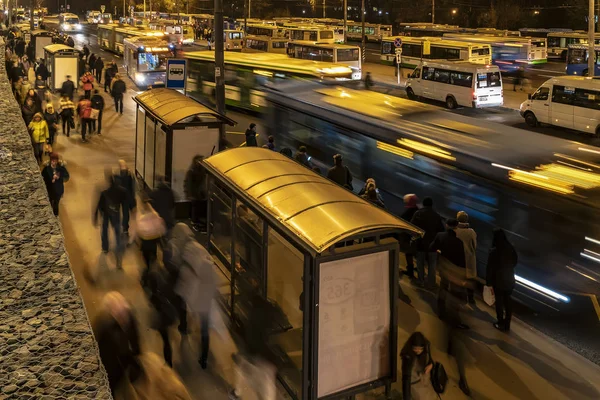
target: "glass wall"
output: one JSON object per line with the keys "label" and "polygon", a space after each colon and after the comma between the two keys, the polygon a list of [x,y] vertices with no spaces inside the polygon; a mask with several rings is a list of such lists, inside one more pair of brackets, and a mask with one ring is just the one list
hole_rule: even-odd
{"label": "glass wall", "polygon": [[[211,225],[211,244],[230,265],[231,261],[231,239],[232,241],[231,231],[232,213],[231,204],[232,200],[230,195],[214,183],[211,187],[210,205]],[[231,270],[222,270],[228,279],[231,279]]]}

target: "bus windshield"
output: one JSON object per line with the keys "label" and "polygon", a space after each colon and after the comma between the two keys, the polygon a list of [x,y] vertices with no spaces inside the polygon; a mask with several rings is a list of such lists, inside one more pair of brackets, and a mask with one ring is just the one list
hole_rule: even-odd
{"label": "bus windshield", "polygon": [[242,37],[242,32],[231,32],[227,35],[229,35],[229,39],[234,40],[243,38]]}
{"label": "bus windshield", "polygon": [[138,72],[161,71],[166,71],[166,66],[167,54],[142,53],[138,55]]}
{"label": "bus windshield", "polygon": [[337,62],[352,61],[358,61],[359,59],[359,50],[357,49],[338,49],[337,52]]}
{"label": "bus windshield", "polygon": [[332,31],[324,30],[326,31],[321,31],[320,35],[321,39],[332,39],[333,37],[333,31]]}
{"label": "bus windshield", "polygon": [[477,73],[477,88],[482,88],[497,87],[501,86],[501,78],[499,72],[490,72],[486,73],[485,72],[481,73]]}
{"label": "bus windshield", "polygon": [[583,49],[576,49],[570,48],[568,52],[568,57],[567,64],[583,64],[587,63],[587,50]]}
{"label": "bus windshield", "polygon": [[79,19],[75,17],[71,17],[73,18],[67,18],[65,21],[66,23],[71,24],[79,24]]}

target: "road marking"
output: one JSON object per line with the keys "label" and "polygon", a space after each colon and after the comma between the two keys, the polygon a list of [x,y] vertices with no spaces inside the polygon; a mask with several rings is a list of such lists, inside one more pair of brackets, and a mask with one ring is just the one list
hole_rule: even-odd
{"label": "road marking", "polygon": [[565,73],[561,71],[556,71],[552,70],[542,69],[532,68],[531,71],[537,71],[551,73],[555,74],[559,74],[560,75]]}
{"label": "road marking", "polygon": [[596,295],[588,293],[571,292],[567,292],[569,293],[584,296],[589,297],[592,303],[594,309],[596,313],[599,320],[600,322],[600,303],[599,303]]}
{"label": "road marking", "polygon": [[558,76],[559,75],[551,75],[537,74],[537,76],[550,78],[554,78]]}

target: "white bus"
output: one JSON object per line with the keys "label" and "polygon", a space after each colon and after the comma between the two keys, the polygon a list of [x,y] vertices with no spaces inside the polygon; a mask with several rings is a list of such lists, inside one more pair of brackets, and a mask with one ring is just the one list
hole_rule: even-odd
{"label": "white bus", "polygon": [[123,63],[128,75],[136,84],[140,88],[144,89],[153,85],[161,85],[166,82],[165,78],[167,59],[173,55],[169,44],[164,40],[153,37],[132,37],[124,40],[124,54]]}
{"label": "white bus", "polygon": [[288,30],[288,39],[292,42],[305,42],[320,43],[335,44],[335,39],[334,30],[330,28],[319,26],[310,25],[312,26],[306,26],[290,28]]}
{"label": "white bus", "polygon": [[[588,44],[588,37],[587,32],[581,31],[575,31],[573,32],[550,32],[547,36],[548,58],[559,58],[563,60],[566,60],[569,45],[574,44]],[[595,44],[600,44],[600,34],[596,33],[594,38]]]}
{"label": "white bus", "polygon": [[91,11],[87,11],[86,16],[87,22],[90,24],[98,24],[101,13],[100,11],[96,10],[89,10]]}
{"label": "white bus", "polygon": [[245,41],[244,52],[263,52],[274,53],[287,54],[287,45],[288,39],[284,38],[275,38],[266,36],[262,36],[248,35]]}
{"label": "white bus", "polygon": [[244,32],[240,30],[236,30],[224,29],[224,46],[225,50],[232,51],[241,51],[243,47]]}
{"label": "white bus", "polygon": [[558,126],[583,132],[597,136],[600,135],[600,80],[592,78],[575,76],[565,76],[550,79],[540,86],[534,94],[529,96],[529,99],[522,103],[520,107],[520,113],[528,125],[535,127],[542,123]]}
{"label": "white bus", "polygon": [[[367,41],[380,42],[383,38],[388,37],[392,35],[392,25],[387,25],[379,24],[365,23],[365,33]],[[363,36],[362,29],[362,22],[347,22],[347,40],[356,40],[361,41]]]}
{"label": "white bus", "polygon": [[346,45],[342,44],[312,44],[296,42],[289,42],[287,47],[288,55],[293,58],[348,65],[352,70],[352,79],[356,80],[360,80],[362,76],[361,71],[361,50],[359,46]]}
{"label": "white bus", "polygon": [[473,64],[464,62],[445,62],[427,61],[416,67],[407,82],[407,94],[410,99],[425,98],[444,102],[450,110],[459,106],[479,108],[503,106],[503,95],[501,73],[497,66]]}
{"label": "white bus", "polygon": [[245,30],[247,35],[262,36],[277,38],[282,38],[286,37],[286,30],[282,28],[275,25],[267,24],[252,24],[248,23],[246,30]]}
{"label": "white bus", "polygon": [[517,30],[518,31],[505,30],[493,28],[476,28],[474,33],[489,36],[500,36],[521,37],[521,32]]}
{"label": "white bus", "polygon": [[57,16],[46,16],[44,19],[44,24],[47,30],[51,30],[53,29],[61,32],[70,33],[76,33],[81,32],[82,28],[79,18],[77,15],[69,13],[64,13]]}
{"label": "white bus", "polygon": [[419,37],[441,37],[447,33],[458,33],[465,30],[456,25],[452,25],[425,23],[401,23],[400,25],[402,30],[406,36]]}
{"label": "white bus", "polygon": [[[431,59],[446,60],[461,60],[476,64],[491,64],[491,46],[486,44],[463,42],[458,42],[447,40],[437,37],[423,38],[407,37],[389,37],[382,40],[380,62],[387,65],[396,65],[396,48],[393,42],[398,38],[402,41],[402,47],[401,66],[405,68],[414,68],[423,60]],[[429,54],[425,56],[423,47],[429,47]]]}

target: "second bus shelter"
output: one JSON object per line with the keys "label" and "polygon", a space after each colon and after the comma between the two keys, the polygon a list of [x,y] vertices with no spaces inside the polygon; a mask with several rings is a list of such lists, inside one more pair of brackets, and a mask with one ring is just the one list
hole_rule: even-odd
{"label": "second bus shelter", "polygon": [[208,175],[209,202],[208,207],[208,246],[219,261],[219,267],[230,283],[222,288],[221,298],[235,326],[242,332],[252,327],[244,327],[244,322],[257,295],[271,303],[276,312],[270,326],[269,347],[275,360],[279,379],[293,398],[307,400],[342,398],[381,386],[388,388],[397,378],[397,301],[400,240],[408,235],[422,235],[421,230],[375,206],[282,154],[263,148],[236,148],[216,154],[203,161]]}

